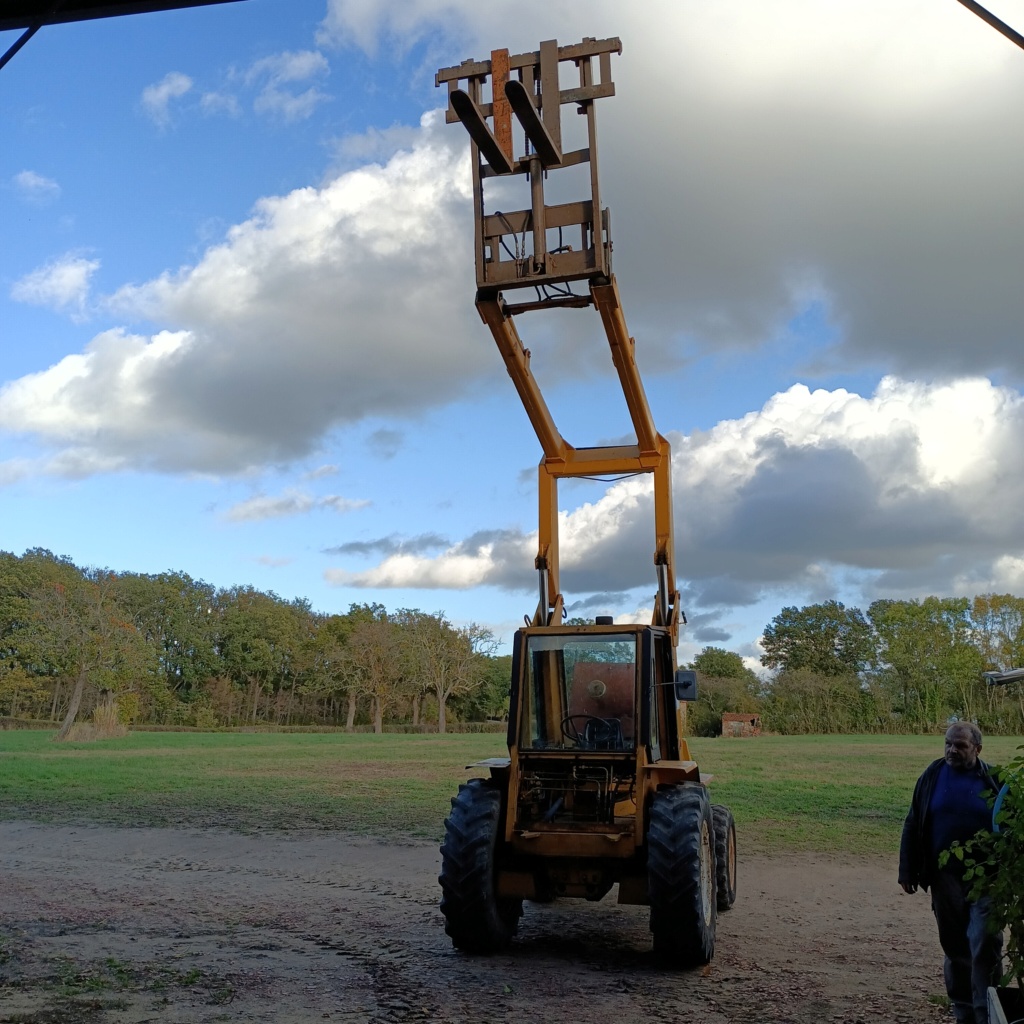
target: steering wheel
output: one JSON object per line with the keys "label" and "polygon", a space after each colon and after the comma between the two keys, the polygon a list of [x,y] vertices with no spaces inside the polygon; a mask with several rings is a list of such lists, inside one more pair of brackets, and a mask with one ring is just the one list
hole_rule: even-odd
{"label": "steering wheel", "polygon": [[561,729],[564,736],[582,749],[598,749],[601,743],[608,744],[615,741],[617,720],[609,720],[587,714],[571,714],[562,719]]}

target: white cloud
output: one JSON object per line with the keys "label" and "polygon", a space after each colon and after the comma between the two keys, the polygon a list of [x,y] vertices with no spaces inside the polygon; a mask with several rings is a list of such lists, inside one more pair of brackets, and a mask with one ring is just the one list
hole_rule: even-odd
{"label": "white cloud", "polygon": [[[382,588],[470,589],[507,578],[510,572],[515,573],[515,567],[508,564],[509,544],[481,544],[472,551],[467,551],[462,545],[449,549],[435,559],[416,554],[397,553],[390,556],[378,566],[368,572],[350,572],[339,569],[326,569],[325,578],[331,585],[357,587]],[[535,553],[535,543],[531,548],[524,537],[518,545],[511,546],[521,557],[523,565],[531,562]]]}
{"label": "white cloud", "polygon": [[190,438],[184,430],[179,435],[172,407],[165,410],[166,418],[154,415],[154,380],[164,365],[181,356],[191,341],[187,332],[164,332],[150,339],[115,330],[96,335],[83,354],[68,356],[51,369],[17,379],[0,387],[0,427],[13,433],[32,434],[59,451],[43,463],[46,471],[63,476],[81,476],[135,466],[159,465],[161,444],[172,450],[176,444],[202,443],[202,438]]}
{"label": "white cloud", "polygon": [[621,37],[624,55],[611,59],[618,94],[599,103],[603,196],[611,208],[616,258],[631,327],[650,346],[660,341],[669,351],[756,345],[775,335],[813,297],[826,301],[838,335],[838,358],[847,365],[881,367],[904,375],[1024,373],[1024,296],[1015,269],[1024,264],[1024,234],[1018,227],[1024,151],[1006,125],[1015,123],[1024,86],[1024,62],[1018,49],[958,4],[918,0],[782,0],[762,5],[740,0],[655,1],[627,7],[613,0],[595,0],[584,7],[530,0],[513,6],[462,0],[414,0],[401,4],[330,0],[320,42],[396,53],[423,46],[434,65],[453,65],[468,57],[485,58],[494,45],[532,52],[543,38],[573,43],[585,35]]}
{"label": "white cloud", "polygon": [[280,117],[288,122],[307,119],[318,105],[330,97],[313,85],[301,92],[295,91],[295,84],[326,76],[329,72],[329,65],[324,55],[314,50],[282,53],[257,60],[246,72],[245,79],[248,84],[263,82],[262,88],[254,100],[254,111]]}
{"label": "white cloud", "polygon": [[261,114],[268,114],[279,117],[286,121],[297,121],[309,118],[317,106],[329,97],[314,86],[298,94],[267,85],[254,100],[254,110]]}
{"label": "white cloud", "polygon": [[372,127],[363,133],[355,135],[347,135],[335,141],[334,146],[340,161],[347,166],[362,163],[371,163],[386,160],[397,149],[410,148],[415,147],[420,128],[410,125],[393,125],[384,129]]}
{"label": "white cloud", "polygon": [[[407,47],[439,34],[447,48],[466,47],[466,56],[486,57],[493,46],[506,46],[515,52],[536,50],[540,40],[557,36],[561,43],[577,42],[585,33],[601,38],[619,35],[627,53],[652,41],[700,62],[700,75],[716,73],[720,88],[750,97],[762,95],[765,90],[784,92],[807,91],[808,68],[827,89],[840,84],[849,100],[859,106],[867,100],[888,110],[930,99],[937,87],[952,93],[968,80],[999,74],[999,68],[1019,59],[1012,45],[961,8],[937,8],[926,0],[864,0],[849,9],[830,0],[777,0],[771,5],[751,5],[742,0],[698,0],[681,5],[673,0],[650,0],[640,8],[626,9],[614,0],[592,0],[584,12],[543,0],[522,0],[514,9],[467,0],[409,0],[401,4],[381,4],[371,0],[330,0],[319,35],[323,45],[353,45],[373,53],[382,42]],[[650,69],[671,79],[684,69],[682,59]],[[901,64],[895,92],[878,78]],[[959,59],[950,67],[940,49],[954,49]],[[1014,22],[1013,9],[1005,17]]]}
{"label": "white cloud", "polygon": [[226,114],[233,117],[238,117],[241,113],[241,107],[237,98],[231,94],[215,92],[208,92],[203,94],[199,104],[203,113],[207,115]]}
{"label": "white cloud", "polygon": [[305,478],[309,480],[320,479],[326,477],[337,475],[339,471],[339,467],[334,464],[324,464],[306,473]]}
{"label": "white cloud", "polygon": [[[1024,397],[1017,392],[976,378],[929,385],[889,377],[867,398],[845,391],[812,391],[801,384],[775,396],[759,411],[675,441],[673,459],[679,580],[684,581],[690,612],[705,612],[713,623],[716,608],[753,602],[774,590],[820,588],[834,595],[841,573],[862,579],[864,594],[955,593],[1005,587],[1024,578]],[[654,585],[652,489],[649,476],[614,482],[600,499],[560,514],[563,590],[571,603],[582,595]],[[395,553],[365,572],[331,570],[328,580],[348,586],[468,588],[483,585],[530,590],[536,539],[513,531],[491,531],[451,546],[435,557]]]}
{"label": "white cloud", "polygon": [[[481,337],[472,302],[472,270],[464,215],[470,181],[462,157],[435,116],[427,117],[413,149],[395,152],[387,162],[343,174],[324,185],[261,200],[252,218],[234,228],[196,264],[137,286],[125,286],[106,305],[132,318],[144,317],[175,328],[150,335],[122,330],[103,331],[80,354],[69,356],[49,369],[7,384],[0,394],[0,426],[34,436],[46,446],[86,453],[94,465],[134,466],[171,472],[234,472],[309,455],[331,428],[372,416],[402,417],[451,400],[501,371]],[[22,296],[43,295],[43,287],[24,284]],[[80,283],[90,265],[79,265]],[[79,292],[61,292],[70,303]]]}
{"label": "white cloud", "polygon": [[386,428],[382,428],[373,432],[368,441],[369,448],[377,458],[385,460],[393,458],[399,450],[404,439],[402,432]]}
{"label": "white cloud", "polygon": [[141,100],[144,111],[158,126],[166,126],[170,120],[170,105],[172,100],[180,99],[192,89],[193,82],[190,77],[180,72],[175,71],[167,73],[160,82],[147,86],[143,91]]}
{"label": "white cloud", "polygon": [[282,84],[288,82],[300,82],[329,73],[329,65],[323,54],[316,51],[297,51],[278,54],[259,59],[251,65],[246,74],[246,78],[251,82],[265,78],[276,84]]}
{"label": "white cloud", "polygon": [[61,187],[56,181],[30,170],[24,170],[13,176],[12,181],[17,192],[24,201],[42,206],[59,198],[61,193]]}
{"label": "white cloud", "polygon": [[0,487],[10,486],[37,473],[37,467],[29,460],[17,458],[0,461]]}
{"label": "white cloud", "polygon": [[[532,51],[541,39],[621,35],[625,53],[611,59],[618,95],[599,102],[603,197],[611,208],[619,278],[631,329],[643,342],[647,373],[701,351],[769,343],[809,302],[822,302],[835,329],[837,350],[814,364],[890,373],[873,394],[818,389],[796,385],[754,412],[675,441],[678,568],[697,637],[716,638],[735,624],[722,610],[780,591],[835,595],[840,584],[870,596],[1024,588],[1021,394],[989,382],[1024,380],[1023,234],[1018,227],[1024,154],[1012,131],[1024,86],[1020,52],[959,5],[917,0],[652,1],[630,7],[610,0],[574,5],[527,0],[515,6],[455,0],[331,0],[318,42],[417,56],[419,68],[397,70],[425,93],[434,67],[488,54],[492,45]],[[38,442],[40,457],[0,462],[0,484],[42,473],[71,477],[123,470],[222,474],[293,462],[319,451],[337,428],[372,419],[371,450],[381,459],[397,452],[414,417],[491,382],[509,387],[474,310],[466,134],[430,114],[422,124],[369,130],[336,145],[345,169],[320,185],[265,199],[193,264],[120,289],[105,306],[128,326],[99,333],[78,353],[0,388],[0,428]],[[574,605],[622,614],[653,590],[650,481],[632,479],[562,513],[563,587]],[[516,529],[493,529],[454,543],[443,537],[350,542],[332,551],[331,581],[346,586],[534,589],[535,537]],[[263,113],[298,121],[324,103],[328,60],[311,50],[265,58],[197,102],[203,113],[240,114],[236,92]],[[72,253],[14,284],[13,297],[83,315],[99,261]],[[536,367],[576,380],[590,369],[573,332],[596,326],[580,313],[559,339],[528,322]],[[350,508],[351,499],[297,492],[243,501],[225,514],[235,522]],[[195,86],[175,71],[145,91],[141,106],[161,126]],[[23,198],[56,196],[55,183],[28,170],[10,181]]]}
{"label": "white cloud", "polygon": [[[634,11],[600,0],[588,12],[596,35],[621,29],[627,51],[613,62],[619,95],[601,102],[604,195],[611,201],[618,265],[630,326],[644,341],[649,366],[675,365],[692,345],[764,342],[797,307],[818,295],[829,301],[849,359],[922,370],[905,378],[951,371],[981,375],[994,365],[1023,366],[1024,293],[1010,269],[1024,261],[1024,236],[1005,213],[1015,200],[1024,151],[1000,151],[1005,113],[1024,87],[1024,63],[1004,40],[962,10],[925,8],[915,0],[876,0],[824,10],[820,0],[782,0],[770,10],[737,3],[645,6]],[[149,423],[138,424],[148,452],[115,423],[61,443],[92,453],[92,461],[228,472],[307,455],[331,428],[372,415],[401,418],[449,401],[499,370],[473,313],[465,133],[429,114],[418,129],[371,133],[346,152],[380,159],[337,175],[322,186],[266,198],[193,266],[117,291],[108,308],[188,337],[175,354],[155,358],[147,397],[182,437],[163,440]],[[473,46],[441,55],[450,64],[480,47],[485,36],[523,50],[545,37],[579,38],[579,12],[551,5],[479,8],[460,2],[400,6],[337,2],[329,8],[333,31],[364,42],[397,35],[408,41],[440,21],[449,29],[438,45]],[[324,55],[306,50],[262,59],[245,72],[249,83],[291,89],[327,73]],[[554,347],[532,322],[530,345],[546,372],[579,377],[590,365],[577,343],[582,313]],[[67,267],[79,276],[19,282],[22,296],[77,306],[91,263]],[[985,166],[985,189],[971,185],[958,161],[974,164],[980,150],[999,156]],[[953,143],[968,120],[977,139]]]}
{"label": "white cloud", "polygon": [[270,568],[281,568],[292,564],[293,559],[285,557],[264,556],[257,557],[256,561],[260,564]]}
{"label": "white cloud", "polygon": [[304,491],[291,490],[279,496],[258,495],[232,506],[225,514],[225,518],[234,522],[259,521],[303,515],[318,510],[327,510],[339,513],[344,513],[368,507],[370,502],[363,499],[350,499],[335,495],[317,496]]}
{"label": "white cloud", "polygon": [[842,391],[813,391],[798,384],[769,401],[762,410],[682,440],[675,457],[677,500],[686,501],[677,538],[688,577],[707,580],[720,576],[752,589],[814,579],[823,565],[889,573],[892,586],[902,571],[923,571],[935,587],[950,586],[950,556],[972,560],[997,557],[1011,546],[1024,544],[1024,520],[1000,507],[1021,486],[1006,480],[1007,467],[1017,460],[1016,449],[1024,439],[1024,402],[1018,392],[976,378],[926,385],[889,377],[868,398]]}
{"label": "white cloud", "polygon": [[71,313],[75,317],[85,313],[89,293],[91,278],[100,267],[100,261],[74,253],[67,254],[29,273],[14,283],[10,293],[13,300]]}
{"label": "white cloud", "polygon": [[[984,491],[1015,450],[988,456],[977,424],[956,412],[970,399],[984,424],[1015,412],[1012,400],[977,376],[1001,365],[1024,375],[1024,295],[1018,280],[1024,241],[1013,217],[1024,156],[1007,132],[1024,85],[1024,64],[1013,47],[956,5],[890,0],[841,5],[815,0],[633,5],[597,0],[585,10],[529,0],[519,7],[419,0],[400,5],[334,0],[322,36],[371,48],[382,39],[425,43],[444,65],[500,45],[532,50],[541,38],[621,34],[626,52],[612,61],[619,95],[599,103],[604,196],[612,208],[618,266],[629,324],[651,352],[662,342],[667,361],[697,345],[762,343],[799,307],[818,296],[828,303],[850,363],[903,369],[869,399],[841,392],[785,391],[759,412],[684,440],[676,461],[682,575],[697,582],[708,604],[786,581],[828,581],[835,565],[873,572],[893,557],[892,586],[912,585],[910,569],[935,576],[939,549],[967,530],[983,573],[1009,575],[997,533],[965,499],[972,473]],[[265,199],[194,265],[118,291],[108,308],[154,322],[153,331],[104,331],[81,353],[0,390],[0,425],[35,437],[54,454],[42,465],[75,474],[134,467],[174,472],[233,472],[307,456],[333,428],[373,416],[392,422],[451,400],[501,371],[473,311],[465,133],[430,115],[421,127],[370,133],[340,148],[347,159],[376,159],[316,187]],[[566,516],[566,588],[644,585],[651,557],[646,493],[635,481]],[[351,579],[466,586],[477,580],[532,587],[532,539],[507,534],[430,560],[408,553]],[[243,77],[283,116],[302,116],[316,101],[329,65],[321,53],[306,51],[259,60]],[[23,299],[82,309],[91,270],[86,260],[77,283],[23,279]],[[186,75],[150,87],[157,119],[192,87]],[[558,359],[561,372],[582,372],[572,343],[549,357],[530,336],[538,358]],[[945,386],[906,383],[908,378],[948,372],[975,378]],[[391,451],[401,435],[389,426],[371,440]],[[623,543],[630,557],[602,557]],[[946,561],[944,574],[970,571]]]}
{"label": "white cloud", "polygon": [[317,499],[316,507],[340,513],[344,513],[369,507],[371,502],[365,499],[350,499],[335,495],[328,495]]}

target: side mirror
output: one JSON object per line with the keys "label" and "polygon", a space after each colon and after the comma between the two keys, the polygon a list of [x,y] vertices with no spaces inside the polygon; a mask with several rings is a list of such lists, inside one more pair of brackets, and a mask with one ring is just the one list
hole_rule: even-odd
{"label": "side mirror", "polygon": [[677,669],[675,674],[674,691],[676,700],[690,702],[697,700],[697,674],[695,670]]}

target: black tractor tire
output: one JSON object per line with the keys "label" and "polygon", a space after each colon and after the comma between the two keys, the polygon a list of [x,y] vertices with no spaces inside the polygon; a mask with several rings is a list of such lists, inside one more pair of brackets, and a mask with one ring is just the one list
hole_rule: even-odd
{"label": "black tractor tire", "polygon": [[522,911],[522,900],[497,898],[495,876],[496,845],[501,825],[501,793],[495,783],[482,779],[474,779],[460,786],[458,795],[452,799],[450,816],[445,820],[445,838],[441,846],[442,864],[439,879],[442,888],[441,911],[445,918],[445,929],[455,948],[472,953],[491,953],[507,946],[517,930]]}
{"label": "black tractor tire", "polygon": [[715,842],[717,895],[717,908],[720,913],[729,910],[736,901],[736,879],[737,859],[736,830],[733,816],[729,808],[723,805],[711,805]]}
{"label": "black tractor tire", "polygon": [[647,839],[650,922],[656,956],[671,967],[686,968],[707,964],[713,956],[717,921],[715,846],[710,803],[705,788],[694,784],[660,788],[652,798]]}

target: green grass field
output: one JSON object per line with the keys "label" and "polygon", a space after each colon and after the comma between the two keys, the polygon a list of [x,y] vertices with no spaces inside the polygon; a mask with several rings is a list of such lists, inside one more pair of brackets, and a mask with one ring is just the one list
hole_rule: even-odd
{"label": "green grass field", "polygon": [[[53,744],[50,732],[0,731],[0,818],[164,826],[223,827],[245,831],[309,829],[334,830],[391,840],[404,836],[439,840],[450,800],[471,761],[505,753],[503,735],[445,735],[136,733],[122,739],[82,744]],[[691,740],[691,751],[705,773],[713,773],[712,798],[733,808],[744,852],[814,851],[862,854],[894,853],[914,782],[927,763],[942,753],[942,737],[814,736]],[[995,764],[1015,754],[1021,738],[987,738],[982,756]]]}

